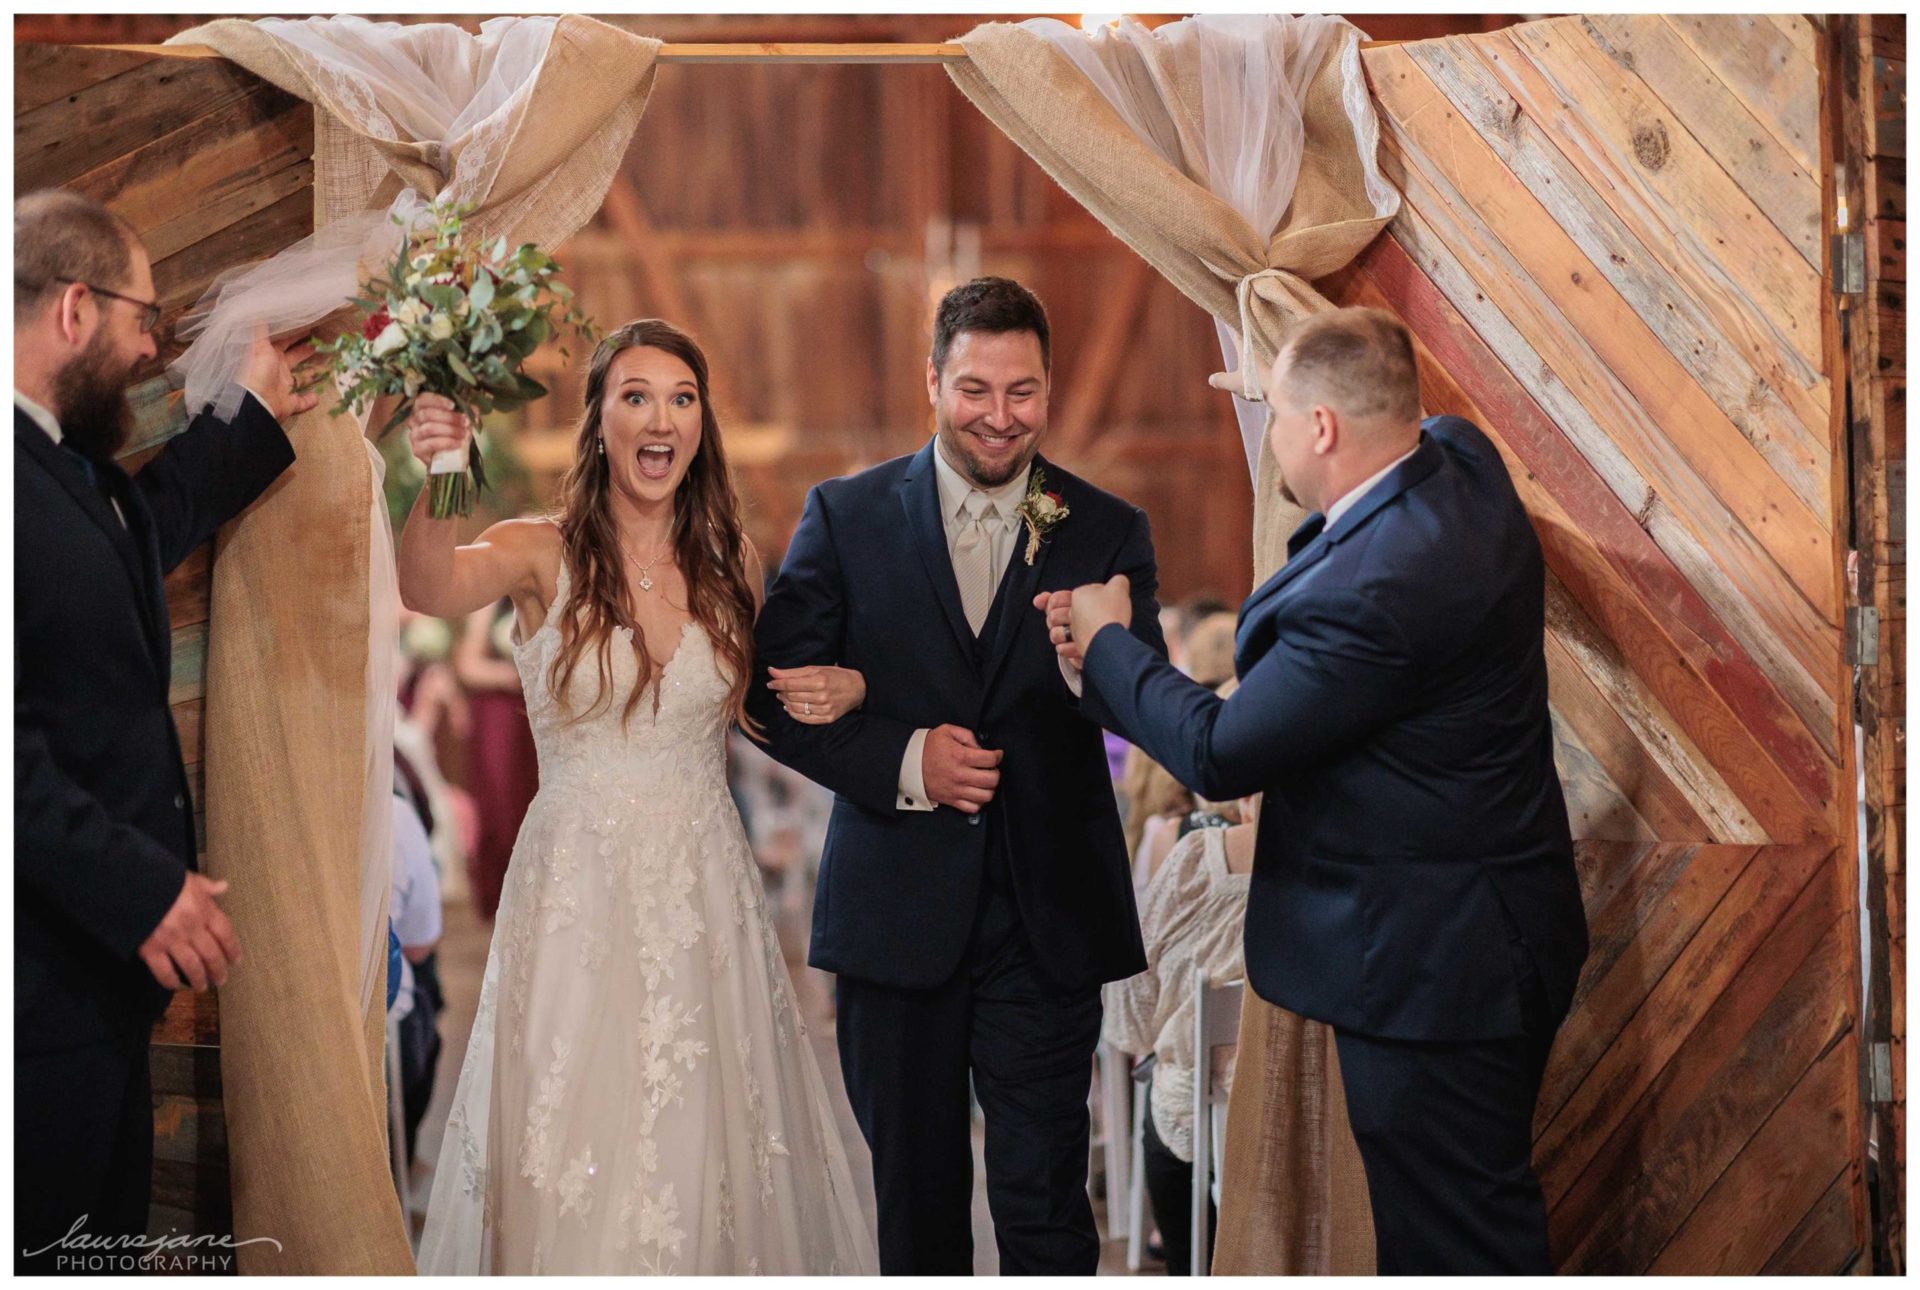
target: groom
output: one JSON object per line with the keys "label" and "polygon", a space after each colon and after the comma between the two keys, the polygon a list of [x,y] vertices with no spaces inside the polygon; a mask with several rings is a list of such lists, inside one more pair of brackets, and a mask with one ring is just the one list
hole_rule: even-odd
{"label": "groom", "polygon": [[[815,905],[810,964],[837,974],[838,1040],[850,1100],[873,1155],[883,1273],[966,1274],[972,1272],[970,1083],[986,1118],[987,1191],[1003,1273],[1095,1273],[1099,1246],[1086,1189],[1090,1065],[1101,1022],[1099,986],[1145,968],[1124,845],[1099,730],[1078,708],[1078,677],[1056,658],[1032,602],[1038,593],[1126,575],[1142,647],[1161,655],[1154,558],[1145,514],[1036,456],[1047,425],[1050,331],[1041,303],[1018,283],[989,276],[955,287],[938,306],[926,382],[938,432],[920,452],[814,487],[759,620],[750,713],[765,727],[773,756],[836,792]],[[831,662],[863,672],[869,689],[864,706],[828,726],[796,723],[767,688],[767,668]]]}

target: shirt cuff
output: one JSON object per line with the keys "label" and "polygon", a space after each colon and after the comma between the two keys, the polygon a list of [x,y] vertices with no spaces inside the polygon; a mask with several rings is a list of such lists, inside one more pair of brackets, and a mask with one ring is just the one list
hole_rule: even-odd
{"label": "shirt cuff", "polygon": [[924,789],[923,758],[924,745],[930,732],[928,728],[919,728],[914,731],[904,752],[899,774],[896,808],[905,811],[933,811],[936,804],[929,800]]}
{"label": "shirt cuff", "polygon": [[1063,658],[1056,658],[1064,681],[1073,696],[1077,699],[1083,697],[1084,679],[1080,670]]}

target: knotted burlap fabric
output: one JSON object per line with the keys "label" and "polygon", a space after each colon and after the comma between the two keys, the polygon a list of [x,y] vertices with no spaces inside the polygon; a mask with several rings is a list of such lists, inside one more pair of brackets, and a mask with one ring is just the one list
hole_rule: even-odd
{"label": "knotted burlap fabric", "polygon": [[[1373,156],[1373,138],[1358,139],[1342,101],[1344,45],[1327,54],[1304,96],[1305,149],[1294,197],[1272,238],[1263,238],[1227,203],[1139,138],[1088,79],[1039,34],[1019,26],[992,22],[960,38],[968,60],[948,66],[951,78],[975,105],[1103,223],[1203,309],[1241,334],[1242,364],[1269,365],[1290,320],[1333,307],[1310,284],[1350,262],[1388,223],[1369,194],[1362,160]],[[1332,1032],[1328,1027],[1267,1004],[1248,990],[1243,1003],[1241,1036],[1224,1153],[1215,1273],[1371,1274],[1375,1269],[1373,1228],[1364,1175],[1347,1117]],[[1168,108],[1185,157],[1201,156],[1201,69],[1172,46],[1148,44],[1145,69]],[[1281,499],[1276,464],[1263,442],[1256,484],[1254,532],[1255,583],[1262,582],[1284,562],[1286,538],[1304,514]]]}
{"label": "knotted burlap fabric", "polygon": [[[369,766],[392,732],[366,728],[370,652],[394,647],[370,607],[370,560],[386,546],[361,422],[332,414],[333,398],[323,389],[321,406],[287,425],[299,459],[269,494],[219,534],[211,597],[205,741],[208,872],[232,883],[224,903],[247,955],[221,991],[221,1058],[236,1237],[272,1237],[238,1251],[242,1273],[411,1273],[414,1262],[388,1165],[383,988],[363,1008],[360,951],[363,797]],[[224,19],[183,32],[170,43],[206,46],[316,107],[316,226],[384,206],[405,186],[440,196],[456,173],[481,174],[469,231],[555,245],[584,224],[605,195],[653,87],[658,43],[584,17],[559,18],[531,92],[460,139],[406,143],[369,130],[365,83],[332,76],[310,56],[250,22]],[[468,148],[500,150],[496,165],[460,167]]]}

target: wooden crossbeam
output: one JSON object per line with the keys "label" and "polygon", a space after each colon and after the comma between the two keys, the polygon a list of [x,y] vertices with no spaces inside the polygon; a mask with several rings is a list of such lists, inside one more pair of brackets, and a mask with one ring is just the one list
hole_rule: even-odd
{"label": "wooden crossbeam", "polygon": [[658,55],[659,62],[702,64],[781,63],[818,64],[939,64],[964,62],[967,56],[963,47],[957,43],[930,44],[858,43],[854,44],[802,43],[688,43],[662,45]]}
{"label": "wooden crossbeam", "polygon": [[[663,43],[656,58],[659,62],[714,65],[768,63],[842,65],[851,64],[944,64],[964,62],[968,55],[959,43],[816,43],[736,42],[732,43]],[[216,58],[221,56],[208,47],[183,45],[104,45],[91,48],[119,49],[190,58]],[[1361,42],[1361,49],[1403,42]]]}
{"label": "wooden crossbeam", "polygon": [[[741,42],[733,43],[664,43],[657,54],[658,62],[714,65],[752,63],[845,64],[935,64],[963,62],[967,56],[963,47],[955,43],[934,44],[881,42],[867,43],[807,43]],[[222,56],[209,47],[193,45],[128,45],[90,46],[186,58],[218,58]]]}

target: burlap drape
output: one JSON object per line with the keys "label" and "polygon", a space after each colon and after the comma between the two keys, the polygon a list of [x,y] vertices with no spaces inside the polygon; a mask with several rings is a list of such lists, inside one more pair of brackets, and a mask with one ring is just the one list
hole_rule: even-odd
{"label": "burlap drape", "polygon": [[[1361,148],[1341,99],[1341,55],[1331,53],[1310,84],[1302,107],[1308,140],[1294,197],[1274,236],[1265,240],[1230,206],[1142,142],[1081,73],[1040,35],[1018,26],[996,23],[978,27],[961,39],[969,60],[948,67],[953,81],[978,108],[1120,238],[1209,313],[1241,334],[1242,363],[1269,364],[1289,319],[1332,307],[1310,284],[1348,263],[1386,224],[1367,195]],[[1228,1117],[1215,1273],[1367,1274],[1374,1271],[1373,1229],[1362,1168],[1346,1116],[1333,1037],[1328,1027],[1266,1004],[1248,990],[1243,1007],[1240,1048]],[[1263,445],[1256,485],[1254,532],[1256,583],[1284,562],[1285,539],[1302,515],[1279,498],[1276,465]],[[1200,131],[1200,70],[1164,47],[1153,47],[1151,76],[1182,131]]]}
{"label": "burlap drape", "polygon": [[[243,1273],[392,1273],[413,1271],[410,1245],[387,1166],[383,991],[363,1010],[359,955],[362,795],[370,743],[392,734],[365,728],[369,650],[392,649],[391,640],[370,640],[369,567],[374,484],[360,425],[323,406],[289,425],[299,460],[266,498],[220,533],[214,567],[205,718],[208,870],[232,884],[225,903],[248,955],[221,992],[222,1070],[236,1237],[273,1237],[239,1251]],[[443,192],[465,146],[506,149],[470,228],[553,245],[586,222],[603,198],[653,88],[658,43],[584,17],[561,17],[525,108],[458,141],[397,142],[356,129],[366,110],[260,26],[232,19],[214,22],[174,37],[175,43],[203,44],[316,107],[316,224],[382,207],[407,184],[430,196]]]}

